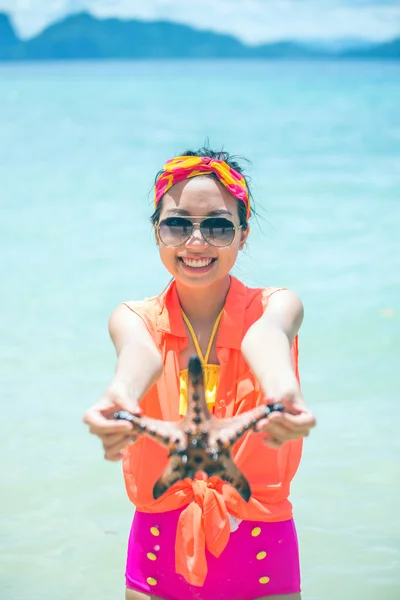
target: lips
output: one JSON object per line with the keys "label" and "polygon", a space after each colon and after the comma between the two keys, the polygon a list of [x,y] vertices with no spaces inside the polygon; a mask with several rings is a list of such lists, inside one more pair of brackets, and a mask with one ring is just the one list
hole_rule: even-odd
{"label": "lips", "polygon": [[184,263],[185,266],[192,268],[199,268],[197,269],[205,268],[211,265],[217,259],[210,257],[201,257],[197,258],[185,257],[178,257],[180,261]]}

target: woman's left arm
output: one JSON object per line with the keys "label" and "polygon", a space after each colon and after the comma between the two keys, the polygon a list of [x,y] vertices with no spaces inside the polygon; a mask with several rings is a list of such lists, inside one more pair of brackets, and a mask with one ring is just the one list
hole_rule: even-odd
{"label": "woman's left arm", "polygon": [[269,401],[283,403],[286,411],[282,413],[277,412],[259,423],[258,430],[265,432],[267,436],[266,443],[272,447],[279,447],[286,441],[308,436],[310,429],[316,425],[315,417],[307,407],[303,398],[292,364],[291,347],[301,325],[304,313],[302,301],[292,290],[282,290],[275,293],[269,298],[267,307],[259,320],[250,327],[242,342],[242,352],[265,393]]}

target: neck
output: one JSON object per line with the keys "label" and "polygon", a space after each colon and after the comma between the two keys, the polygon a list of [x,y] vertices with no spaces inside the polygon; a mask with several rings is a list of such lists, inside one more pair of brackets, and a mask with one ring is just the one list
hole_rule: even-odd
{"label": "neck", "polygon": [[218,315],[224,307],[225,302],[230,286],[230,277],[228,274],[224,279],[220,280],[209,286],[202,288],[190,288],[183,285],[176,281],[176,288],[182,310],[185,312],[190,322],[194,322],[198,324],[206,324],[211,321],[215,321]]}

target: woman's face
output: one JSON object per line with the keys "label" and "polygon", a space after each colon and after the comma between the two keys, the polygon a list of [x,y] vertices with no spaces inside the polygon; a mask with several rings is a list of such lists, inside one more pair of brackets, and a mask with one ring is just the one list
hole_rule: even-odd
{"label": "woman's face", "polygon": [[[220,248],[211,245],[206,242],[198,229],[194,229],[193,233],[187,242],[177,247],[170,247],[163,244],[157,234],[157,242],[162,262],[174,278],[186,286],[208,286],[225,277],[235,264],[238,252],[245,244],[249,231],[238,230],[232,243],[228,246]],[[199,176],[182,181],[172,187],[165,195],[162,202],[160,221],[168,217],[181,216],[187,217],[196,223],[209,216],[219,216],[228,218],[238,227],[240,223],[237,208],[237,201],[224,186],[213,178]]]}

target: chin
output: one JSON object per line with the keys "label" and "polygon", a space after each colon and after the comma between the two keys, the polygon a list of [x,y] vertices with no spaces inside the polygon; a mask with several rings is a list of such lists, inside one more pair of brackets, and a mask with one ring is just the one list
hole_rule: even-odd
{"label": "chin", "polygon": [[213,286],[219,282],[222,282],[229,274],[229,272],[225,273],[216,273],[198,276],[191,277],[181,273],[175,273],[174,276],[177,282],[178,282],[186,287],[196,289],[202,289],[207,288]]}

